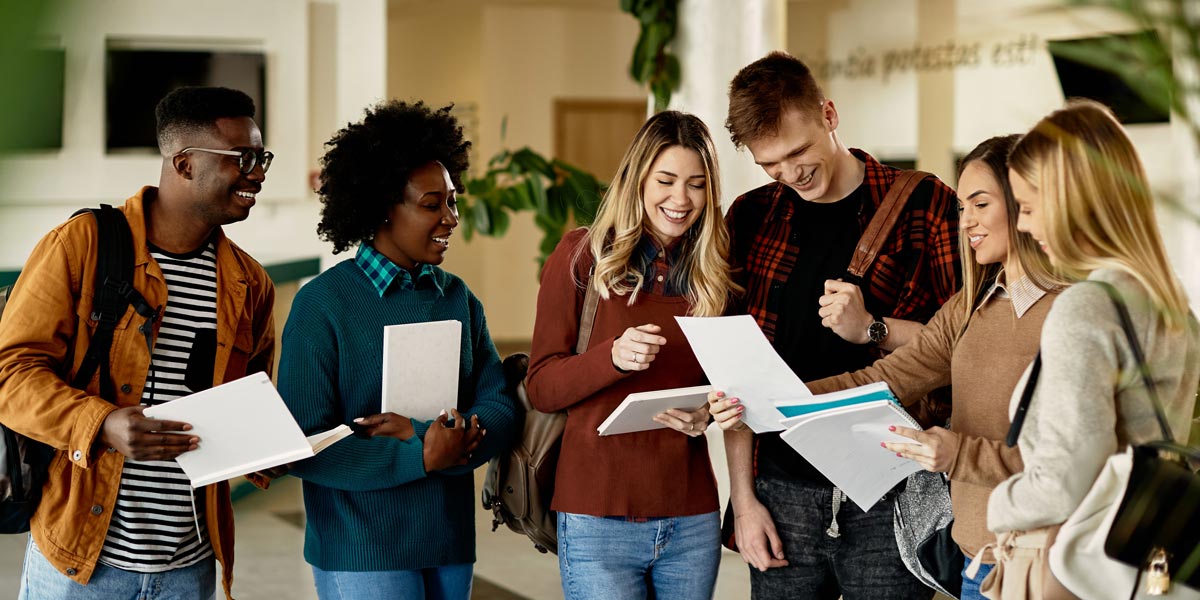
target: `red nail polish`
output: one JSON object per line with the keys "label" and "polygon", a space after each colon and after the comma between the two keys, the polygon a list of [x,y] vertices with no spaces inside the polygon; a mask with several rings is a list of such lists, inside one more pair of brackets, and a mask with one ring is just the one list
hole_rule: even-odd
{"label": "red nail polish", "polygon": [[881,441],[880,446],[886,448],[886,443]]}
{"label": "red nail polish", "polygon": [[897,453],[896,456],[902,458],[903,458],[903,455],[901,453]]}
{"label": "red nail polish", "polygon": [[716,393],[716,396],[719,398],[723,398],[725,397],[725,393],[720,391]]}
{"label": "red nail polish", "polygon": [[740,403],[740,399],[736,398],[734,398],[729,401],[729,403],[732,405],[736,405]]}
{"label": "red nail polish", "polygon": [[888,429],[889,431],[893,431],[893,433],[896,429],[895,426],[889,426]]}
{"label": "red nail polish", "polygon": [[744,406],[738,406],[737,408],[737,412],[740,413],[744,412]]}

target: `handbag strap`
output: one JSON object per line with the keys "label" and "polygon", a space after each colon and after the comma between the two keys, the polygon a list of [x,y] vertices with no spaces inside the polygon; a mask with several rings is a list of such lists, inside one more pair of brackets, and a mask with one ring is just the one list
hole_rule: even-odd
{"label": "handbag strap", "polygon": [[583,354],[587,350],[593,328],[599,301],[599,294],[591,281],[591,273],[590,270],[588,280],[585,285],[586,290],[583,308],[580,317],[580,321],[576,347],[576,354]]}
{"label": "handbag strap", "polygon": [[1104,289],[1109,296],[1119,316],[1125,336],[1137,363],[1137,367],[1152,404],[1165,441],[1174,443],[1174,438],[1164,409],[1157,394],[1156,386],[1153,381],[1142,347],[1137,337],[1132,321],[1125,304],[1116,288],[1107,282],[1097,281],[1091,281]]}
{"label": "handbag strap", "polygon": [[1041,368],[1041,354],[1039,348],[1032,365],[1029,377],[1023,390],[1021,399],[1014,414],[1010,428],[1005,440],[1008,447],[1015,447],[1018,441],[1039,375]]}
{"label": "handbag strap", "polygon": [[907,200],[920,182],[934,175],[921,171],[903,170],[898,174],[858,242],[847,271],[861,280],[881,249],[884,242],[892,231]]}
{"label": "handbag strap", "polygon": [[[1137,363],[1138,371],[1152,403],[1165,444],[1154,443],[1152,445],[1177,452],[1188,450],[1175,443],[1167,417],[1158,396],[1145,356],[1126,306],[1117,289],[1105,281],[1087,280],[1079,283],[1093,283],[1105,290],[1117,312],[1124,335]],[[1041,368],[1041,356],[1040,349],[1034,360],[1030,375],[1015,413],[1006,440],[1006,445],[1013,448],[1017,443]]]}

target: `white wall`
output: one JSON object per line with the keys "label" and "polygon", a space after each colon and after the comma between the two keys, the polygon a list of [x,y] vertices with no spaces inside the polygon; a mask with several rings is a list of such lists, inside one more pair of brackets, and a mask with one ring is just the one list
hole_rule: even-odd
{"label": "white wall", "polygon": [[[249,221],[226,228],[231,236],[263,261],[324,254],[327,246],[316,239],[315,226],[319,207],[309,190],[309,176],[316,163],[309,132],[312,123],[335,124],[335,114],[352,112],[348,105],[365,105],[365,97],[381,98],[385,83],[385,0],[255,0],[209,0],[201,3],[172,0],[77,0],[67,3],[62,17],[46,25],[44,34],[60,39],[66,50],[66,73],[63,147],[60,151],[5,158],[0,164],[0,269],[19,268],[38,238],[81,206],[121,202],[144,184],[157,184],[161,159],[156,153],[107,155],[104,146],[105,39],[137,40],[148,48],[259,48],[267,57],[268,146],[277,156]],[[313,25],[316,70],[310,64],[310,12],[322,20]],[[325,79],[311,86],[318,100],[310,105],[310,69]],[[340,86],[350,89],[329,100],[318,93]],[[327,20],[340,21],[352,31],[329,30]]]}
{"label": "white wall", "polygon": [[[635,18],[620,12],[617,5],[589,2],[558,5],[491,3],[450,0],[442,3],[400,3],[389,13],[389,94],[399,99],[422,99],[435,106],[450,102],[475,105],[478,126],[468,133],[474,145],[474,168],[479,169],[501,148],[518,149],[526,145],[548,157],[553,153],[553,101],[559,98],[600,99],[641,97],[645,94],[626,74],[627,65],[638,32]],[[526,341],[531,338],[537,291],[537,255],[541,234],[528,214],[515,218],[507,234],[500,239],[478,236],[468,243],[456,234],[443,267],[462,277],[486,306],[492,338],[503,341]],[[501,122],[507,119],[507,135],[501,140]]]}
{"label": "white wall", "polygon": [[[849,145],[863,148],[881,157],[915,157],[922,135],[943,136],[944,122],[923,127],[918,118],[918,75],[913,69],[898,67],[895,57],[916,46],[928,48],[951,42],[959,48],[977,46],[973,59],[952,70],[945,89],[930,88],[929,77],[920,92],[952,94],[952,152],[962,155],[990,136],[1027,131],[1040,117],[1062,105],[1064,97],[1045,41],[1131,31],[1134,27],[1118,15],[1094,10],[1047,10],[1061,5],[1041,0],[1012,0],[1001,3],[957,0],[955,22],[939,37],[918,36],[921,3],[933,0],[848,0],[834,4],[815,0],[793,0],[789,7],[789,50],[811,61],[834,60],[842,67],[861,65],[864,59],[875,59],[873,73],[842,71],[822,82],[841,114],[840,137]],[[1197,188],[1197,155],[1180,122],[1168,124],[1132,125],[1126,129],[1141,156],[1155,191],[1180,198],[1200,213],[1200,192]],[[1189,288],[1194,307],[1200,305],[1200,268],[1191,260],[1200,246],[1200,226],[1160,203],[1160,221],[1172,263]],[[937,173],[953,183],[953,172]]]}

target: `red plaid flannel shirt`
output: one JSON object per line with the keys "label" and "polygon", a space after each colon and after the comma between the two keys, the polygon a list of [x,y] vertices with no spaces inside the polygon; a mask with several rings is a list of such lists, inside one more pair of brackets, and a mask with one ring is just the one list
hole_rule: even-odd
{"label": "red plaid flannel shirt", "polygon": [[[955,192],[939,180],[931,179],[921,183],[910,197],[893,230],[865,275],[861,284],[868,305],[889,307],[884,316],[924,322],[958,290],[958,217]],[[800,257],[797,245],[788,242],[795,203],[801,199],[782,183],[774,182],[741,195],[729,209],[726,218],[731,238],[731,262],[738,280],[747,292],[733,308],[734,313],[752,314],[769,340],[773,340],[784,288],[790,273]],[[869,186],[871,202],[859,215],[860,231],[865,229],[898,174],[897,169],[883,165],[862,150],[850,149],[853,155],[865,163],[864,182]]]}

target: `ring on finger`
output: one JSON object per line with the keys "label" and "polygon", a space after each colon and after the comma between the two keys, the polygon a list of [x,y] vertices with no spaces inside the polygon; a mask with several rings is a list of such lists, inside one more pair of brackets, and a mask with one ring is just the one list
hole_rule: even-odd
{"label": "ring on finger", "polygon": [[633,353],[633,362],[638,363],[640,363],[639,352],[635,351]]}

